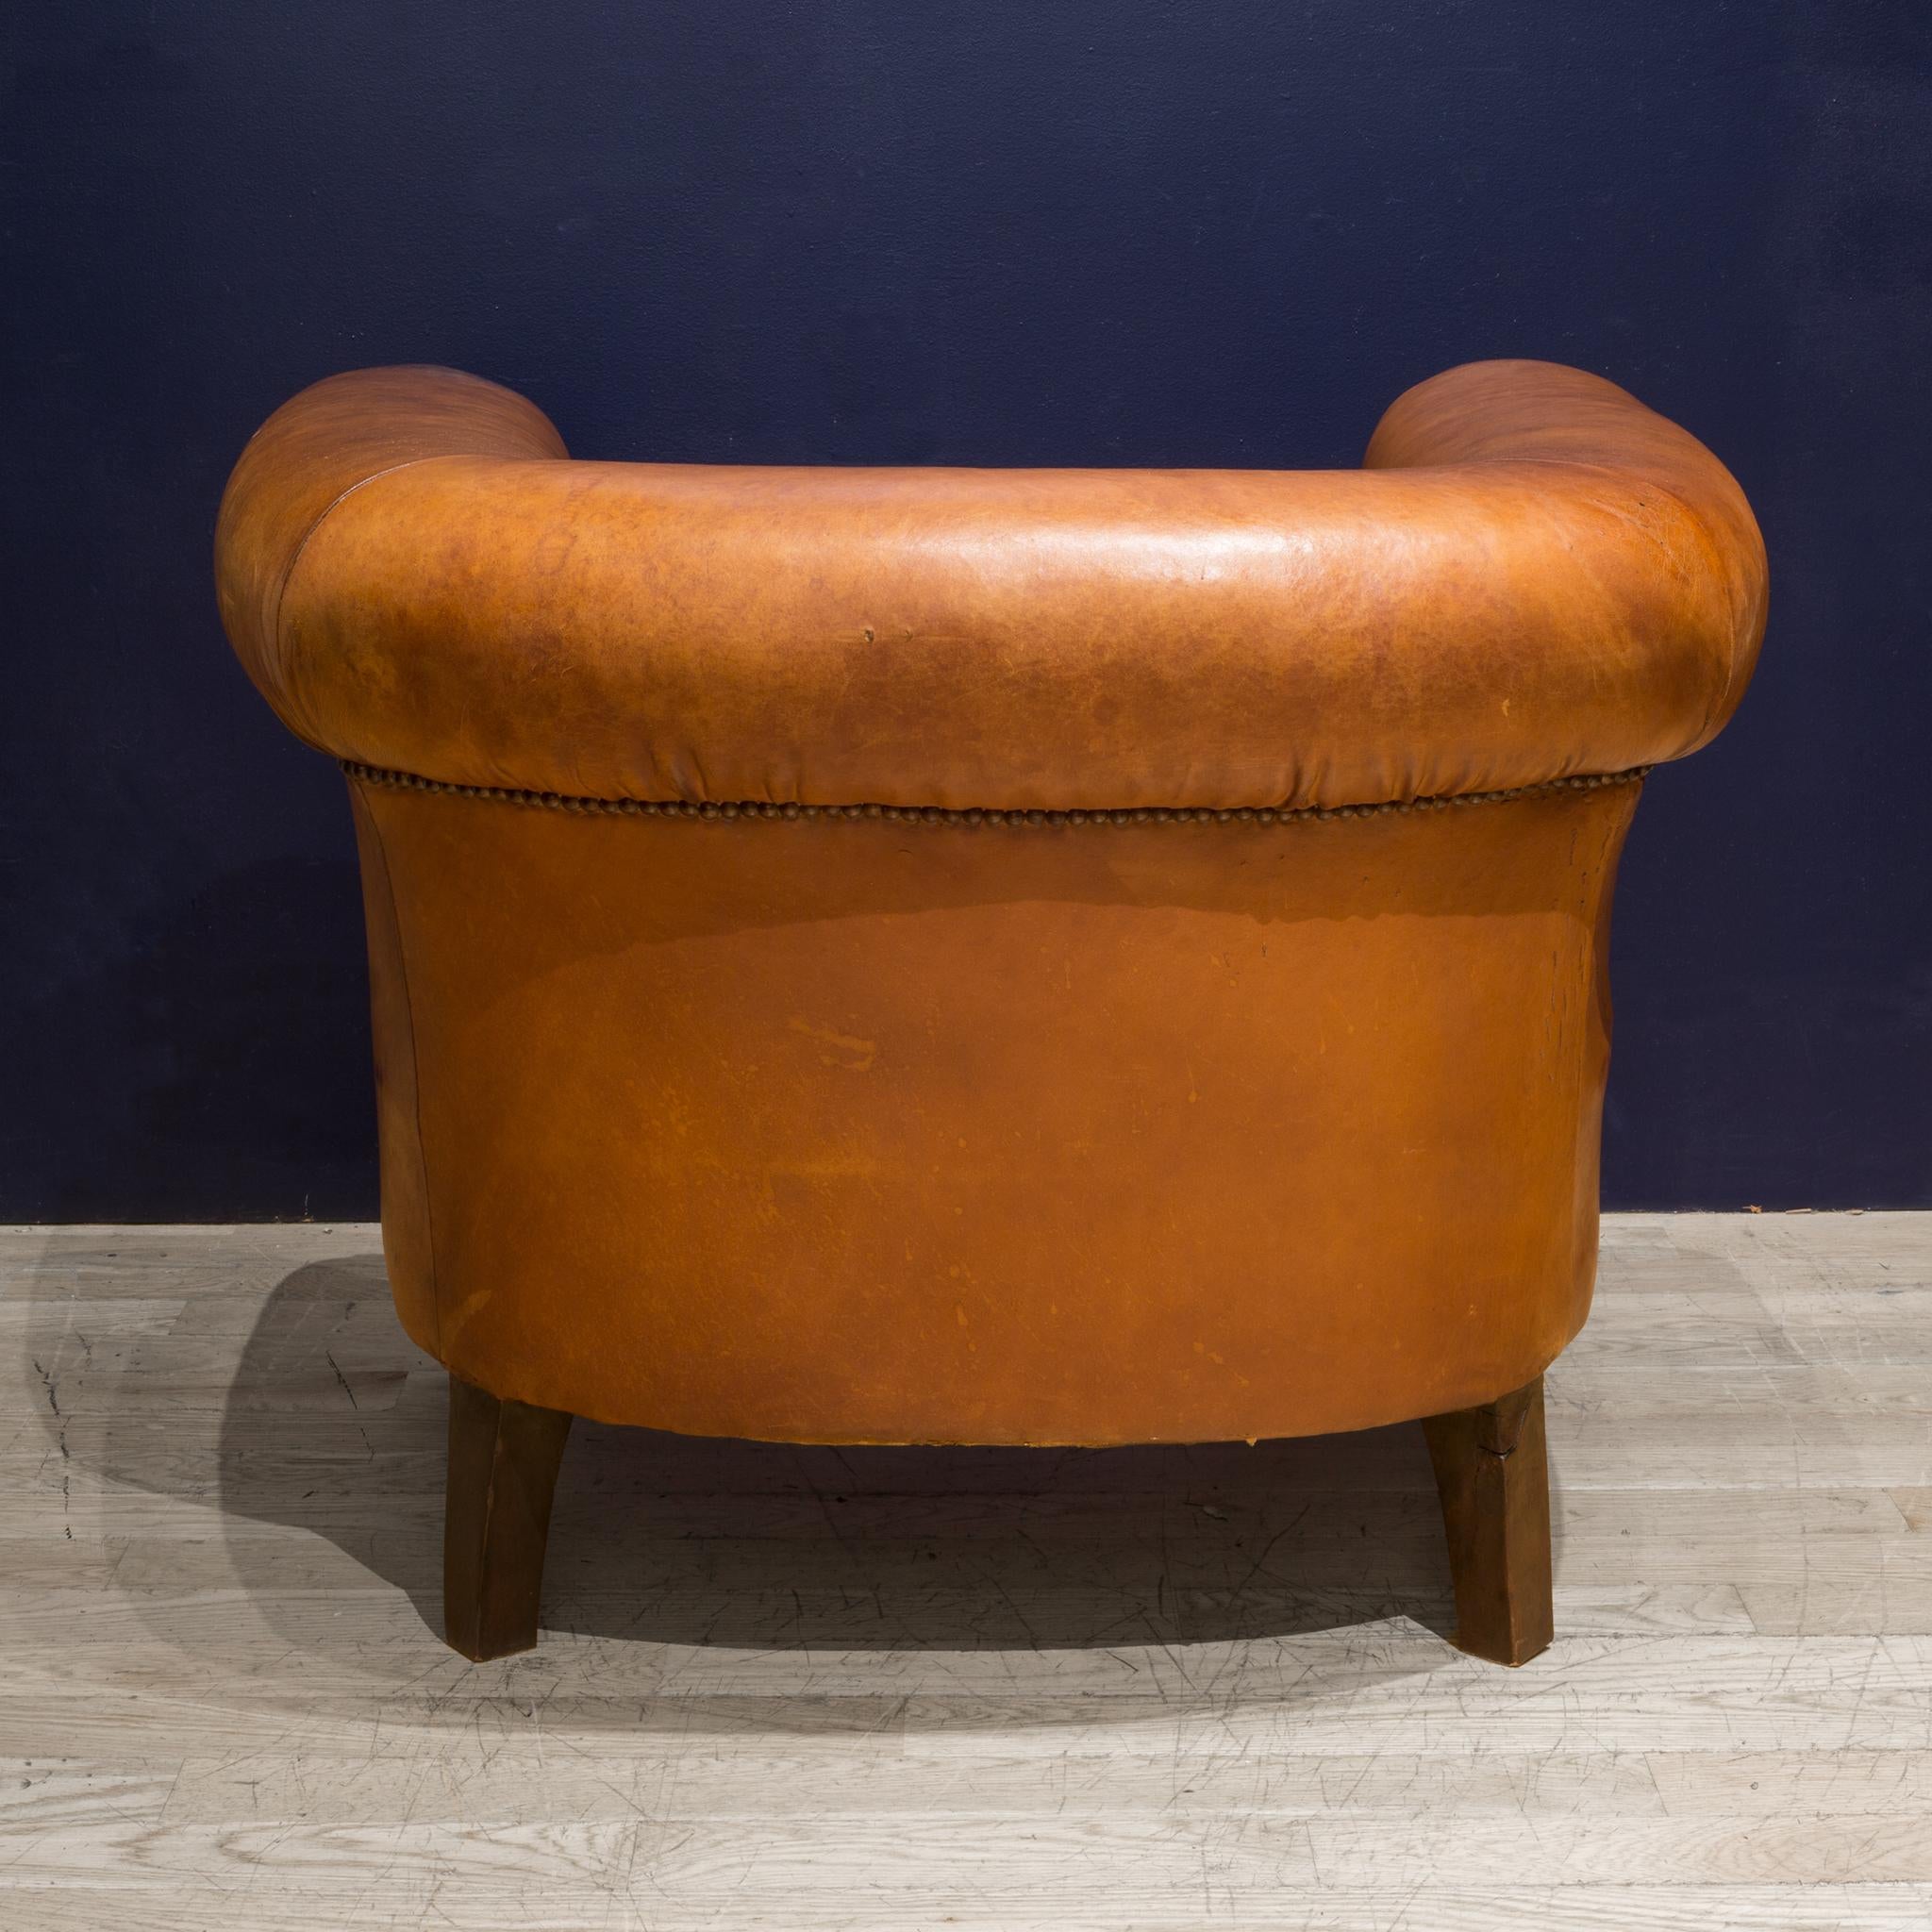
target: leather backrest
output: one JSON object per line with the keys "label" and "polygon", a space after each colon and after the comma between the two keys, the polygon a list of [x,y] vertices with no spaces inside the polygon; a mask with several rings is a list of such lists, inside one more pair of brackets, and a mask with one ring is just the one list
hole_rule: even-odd
{"label": "leather backrest", "polygon": [[570,461],[547,419],[509,391],[447,370],[379,370],[329,378],[278,410],[247,448],[225,498],[217,550],[224,616],[242,662],[291,729],[341,758],[447,782],[609,798],[1063,808],[1336,805],[1498,790],[1675,758],[1709,740],[1732,712],[1755,663],[1766,609],[1763,544],[1737,483],[1698,441],[1605,380],[1554,364],[1496,361],[1449,371],[1398,400],[1355,472],[758,468]]}

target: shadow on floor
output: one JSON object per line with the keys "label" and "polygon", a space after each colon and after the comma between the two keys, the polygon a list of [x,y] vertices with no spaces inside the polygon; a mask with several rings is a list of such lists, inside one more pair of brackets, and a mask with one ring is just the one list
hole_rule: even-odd
{"label": "shadow on floor", "polygon": [[[1415,1624],[1444,1636],[1453,1624],[1442,1533],[1421,1430],[1412,1424],[1343,1437],[1097,1451],[795,1447],[577,1424],[560,1477],[550,1541],[542,1628],[592,1640],[589,1647],[544,1646],[528,1660],[588,1694],[755,1677],[758,1694],[805,1697],[993,1693],[1029,1653],[1076,1654],[1048,1721],[1077,1721],[1083,1672],[1209,1673],[1260,1669],[1264,1686],[1281,1686],[1280,1664],[1324,1655],[1353,1676],[1416,1671]],[[355,1611],[400,1590],[422,1619],[424,1663],[455,1662],[441,1647],[441,1546],[447,1377],[401,1333],[379,1256],[362,1254],[298,1267],[266,1293],[193,1297],[166,1331],[141,1342],[142,1373],[101,1376],[72,1450],[108,1482],[218,1507],[229,1583],[246,1592],[249,1612],[309,1654],[358,1669],[385,1641],[410,1661],[415,1646],[388,1610]],[[1327,1632],[1342,1643],[1283,1649]],[[1187,1646],[1257,1645],[1221,1657]]]}
{"label": "shadow on floor", "polygon": [[[1412,1425],[1298,1441],[1098,1450],[792,1447],[577,1424],[559,1480],[546,1581],[544,1627],[679,1645],[804,1650],[1042,1649],[1190,1644],[1319,1631],[1407,1616],[1442,1634],[1452,1623],[1441,1524],[1420,1430]],[[396,1327],[378,1256],[304,1266],[273,1290],[239,1351],[215,1471],[225,1510],[323,1535],[409,1596],[430,1630],[441,1631],[440,1544],[446,1380]]]}

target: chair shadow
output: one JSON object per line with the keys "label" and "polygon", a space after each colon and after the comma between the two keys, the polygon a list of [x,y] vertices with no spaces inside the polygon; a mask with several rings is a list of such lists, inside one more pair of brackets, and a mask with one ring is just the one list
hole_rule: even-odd
{"label": "chair shadow", "polygon": [[[1291,1638],[1408,1618],[1441,1635],[1454,1623],[1441,1529],[1421,1430],[1411,1424],[1341,1437],[1099,1450],[799,1446],[686,1437],[578,1422],[559,1478],[549,1544],[542,1626],[601,1639],[760,1652],[1073,1651]],[[323,1537],[410,1599],[429,1633],[441,1634],[441,1540],[447,1378],[395,1324],[378,1255],[306,1264],[275,1286],[240,1348],[221,1424],[214,1475],[223,1513]]]}
{"label": "chair shadow", "polygon": [[[1422,1432],[1414,1424],[1335,1437],[1100,1450],[801,1447],[577,1424],[562,1466],[549,1543],[541,1630],[535,1653],[472,1667],[442,1646],[440,1575],[448,1377],[400,1330],[378,1254],[322,1258],[292,1270],[266,1292],[162,1298],[166,1322],[110,1343],[78,1329],[61,1294],[57,1355],[42,1353],[30,1398],[73,1480],[98,1493],[139,1554],[116,1571],[117,1595],[168,1644],[201,1644],[257,1628],[285,1647],[272,1671],[243,1670],[249,1695],[326,1702],[358,1721],[419,1685],[432,1713],[459,1680],[466,1704],[563,1699],[580,1725],[726,1732],[749,1723],[805,1735],[878,1726],[1085,1724],[1110,1696],[1157,1714],[1316,1703],[1455,1664],[1446,1549]],[[153,1535],[117,1492],[167,1499]],[[283,1655],[311,1658],[316,1674],[283,1668]],[[185,1525],[211,1508],[214,1537]]]}

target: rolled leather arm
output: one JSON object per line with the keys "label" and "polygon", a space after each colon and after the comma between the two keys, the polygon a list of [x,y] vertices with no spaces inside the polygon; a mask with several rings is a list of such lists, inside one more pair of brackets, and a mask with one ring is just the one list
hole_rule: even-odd
{"label": "rolled leather arm", "polygon": [[249,674],[295,732],[341,758],[445,782],[608,798],[1061,808],[1341,805],[1515,788],[1681,757],[1719,730],[1747,682],[1764,624],[1764,549],[1739,486],[1699,442],[1605,380],[1554,364],[1494,361],[1449,371],[1400,398],[1356,472],[823,469],[575,462],[541,412],[506,390],[447,370],[389,369],[334,377],[294,398],[258,433],[230,479],[217,536],[224,622]]}
{"label": "rolled leather arm", "polygon": [[427,458],[461,455],[563,460],[568,453],[555,428],[535,406],[500,386],[456,371],[420,365],[353,372],[317,382],[278,409],[250,441],[230,476],[216,521],[216,584],[226,634],[251,678],[291,729],[319,747],[344,755],[326,721],[308,725],[291,690],[290,654],[284,646],[280,609],[291,574],[317,527],[348,495],[399,468]]}

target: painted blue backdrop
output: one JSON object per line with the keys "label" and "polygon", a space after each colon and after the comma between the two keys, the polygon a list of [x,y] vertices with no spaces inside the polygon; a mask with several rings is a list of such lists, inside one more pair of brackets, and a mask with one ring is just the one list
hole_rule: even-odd
{"label": "painted blue backdrop", "polygon": [[1932,314],[1932,11],[1915,1],[1204,0],[332,0],[330,5],[64,0],[0,25],[0,327],[5,337],[4,866],[0,1218],[348,1217],[375,1208],[358,896],[338,775],[282,734],[227,657],[208,586],[211,517],[228,464],[264,414],[308,380],[355,364],[435,359],[506,380],[541,403],[580,455],[745,460],[1273,466],[1353,463],[1382,406],[1412,380],[1477,356],[1545,356],[1607,374],[1700,434],[1732,465],[1758,508],[1774,560],[1774,620],[1756,689],[1716,748],[1654,778],[1628,851],[1616,929],[1617,1047],[1606,1141],[1610,1206],[1932,1204],[1932,875],[1927,848]]}

